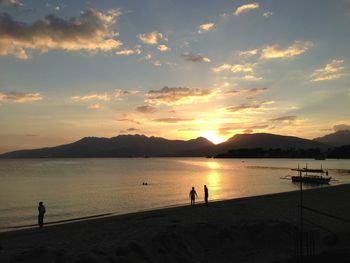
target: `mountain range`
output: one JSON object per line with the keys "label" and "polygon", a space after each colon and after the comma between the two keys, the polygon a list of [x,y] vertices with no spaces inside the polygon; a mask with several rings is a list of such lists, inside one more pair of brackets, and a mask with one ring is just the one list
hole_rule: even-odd
{"label": "mountain range", "polygon": [[188,157],[196,157],[211,156],[234,149],[249,148],[257,148],[268,149],[273,148],[288,149],[292,148],[299,149],[313,149],[318,148],[322,151],[326,151],[336,146],[338,146],[350,144],[350,131],[339,131],[313,140],[291,136],[287,136],[264,133],[246,134],[237,134],[225,142],[216,145],[205,138],[201,137],[187,141],[181,140],[170,140],[159,137],[149,137],[142,135],[121,135],[110,138],[86,137],[73,143],[52,147],[38,149],[13,151],[0,155],[1,158],[36,158],[51,157],[55,158],[96,157]]}

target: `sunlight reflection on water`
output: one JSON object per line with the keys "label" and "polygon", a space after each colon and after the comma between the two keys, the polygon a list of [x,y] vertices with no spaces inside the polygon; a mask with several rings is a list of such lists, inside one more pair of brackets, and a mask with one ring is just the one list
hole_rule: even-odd
{"label": "sunlight reflection on water", "polygon": [[[139,210],[186,203],[188,202],[188,196],[191,186],[195,187],[199,196],[199,201],[204,200],[203,186],[207,185],[209,189],[209,199],[225,199],[296,190],[298,186],[279,178],[291,173],[289,169],[294,168],[299,164],[303,166],[307,160],[310,168],[319,168],[321,163],[325,169],[329,169],[332,176],[337,180],[333,184],[350,183],[350,162],[345,160],[327,160],[322,162],[313,160],[263,159],[218,159],[192,158],[102,158],[98,159],[26,159],[10,160],[0,159],[0,228],[31,223],[36,223],[37,203],[43,200],[47,207],[47,220],[52,221],[110,212],[125,213]],[[148,186],[143,186],[141,182],[147,182]]]}

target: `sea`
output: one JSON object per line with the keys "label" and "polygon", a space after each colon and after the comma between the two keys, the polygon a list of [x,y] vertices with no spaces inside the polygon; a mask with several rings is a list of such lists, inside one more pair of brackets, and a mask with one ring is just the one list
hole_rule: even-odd
{"label": "sea", "polygon": [[203,188],[205,184],[209,188],[209,201],[223,200],[298,190],[300,185],[291,182],[287,177],[295,174],[290,168],[304,167],[328,170],[329,174],[333,178],[329,186],[304,186],[304,188],[325,187],[341,184],[350,183],[350,160],[273,159],[223,159],[201,158],[111,158],[57,159],[43,158],[41,159],[0,159],[0,231],[6,231],[35,225],[37,221],[37,210],[38,202],[42,201],[46,207],[45,222],[58,222],[93,216],[109,214],[114,215],[174,206],[185,205],[189,203],[189,192],[194,186],[198,195],[198,203],[203,202],[204,193]]}

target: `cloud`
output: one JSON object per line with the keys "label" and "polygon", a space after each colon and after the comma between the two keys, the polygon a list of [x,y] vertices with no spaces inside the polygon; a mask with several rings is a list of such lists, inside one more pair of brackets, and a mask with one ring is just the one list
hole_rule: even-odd
{"label": "cloud", "polygon": [[256,129],[265,129],[269,127],[269,125],[264,125],[266,124],[262,125],[254,125],[247,128],[252,130]]}
{"label": "cloud", "polygon": [[229,95],[236,96],[240,94],[242,92],[239,90],[231,90],[223,92],[224,95]]}
{"label": "cloud", "polygon": [[6,92],[4,93],[0,92],[0,102],[3,101],[11,101],[17,103],[22,103],[33,102],[43,100],[43,98],[41,94],[39,93],[31,93],[13,92]]}
{"label": "cloud", "polygon": [[142,113],[148,114],[149,113],[153,113],[157,111],[158,110],[154,107],[149,105],[142,105],[144,106],[139,106],[135,109],[138,111]]}
{"label": "cloud", "polygon": [[132,90],[131,91],[127,90],[123,90],[117,89],[119,90],[116,90],[112,93],[110,95],[112,99],[120,100],[125,98],[126,97],[139,93],[138,91]]}
{"label": "cloud", "polygon": [[254,75],[246,75],[241,78],[244,80],[251,81],[255,81],[263,79],[261,78],[263,77],[259,77]]}
{"label": "cloud", "polygon": [[228,135],[233,133],[236,129],[237,128],[231,127],[220,127],[218,131],[220,135]]}
{"label": "cloud", "polygon": [[290,122],[295,121],[297,120],[297,116],[281,116],[283,117],[273,118],[275,119],[271,119],[268,121],[279,122],[287,122],[285,121]]}
{"label": "cloud", "polygon": [[119,48],[123,44],[115,37],[119,34],[110,28],[115,24],[117,17],[121,15],[120,10],[109,10],[106,14],[93,9],[87,9],[81,13],[79,18],[62,19],[52,14],[31,24],[14,20],[8,13],[0,13],[0,56],[12,55],[20,59],[29,59],[31,50],[37,50],[41,52],[46,52],[50,50],[57,49],[69,51],[87,51],[92,52],[103,51],[105,52]]}
{"label": "cloud", "polygon": [[145,44],[151,45],[155,45],[158,44],[158,41],[164,38],[163,34],[156,31],[154,31],[152,32],[143,34],[139,34],[137,37]]}
{"label": "cloud", "polygon": [[253,72],[254,70],[255,64],[245,63],[247,64],[223,64],[220,66],[212,68],[213,72],[217,73],[225,71],[228,71],[236,73],[241,72]]}
{"label": "cloud", "polygon": [[253,88],[245,90],[244,91],[244,92],[247,96],[247,98],[251,98],[259,94],[267,91],[269,89],[265,87],[262,88]]}
{"label": "cloud", "polygon": [[153,58],[152,54],[148,53],[147,55],[146,53],[145,59],[147,60],[151,60]]}
{"label": "cloud", "polygon": [[123,49],[119,51],[116,52],[116,55],[125,56],[134,55],[134,54],[138,55],[142,53],[142,50],[140,48],[137,48],[133,49]]}
{"label": "cloud", "polygon": [[237,8],[234,13],[237,17],[238,16],[243,13],[245,13],[251,10],[258,9],[259,7],[259,3],[252,3],[250,4],[242,5]]}
{"label": "cloud", "polygon": [[267,18],[273,15],[273,13],[269,11],[268,12],[264,12],[263,15],[266,19]]}
{"label": "cloud", "polygon": [[104,101],[117,100],[121,100],[128,96],[138,93],[137,91],[132,91],[122,90],[118,89],[120,90],[116,90],[113,92],[107,93],[107,92],[99,94],[98,93],[85,95],[81,96],[72,96],[71,99],[75,101],[86,101],[95,100]]}
{"label": "cloud", "polygon": [[155,60],[157,61],[154,61],[153,65],[157,67],[158,67],[162,66],[161,62],[159,60]]}
{"label": "cloud", "polygon": [[213,23],[205,23],[207,24],[202,24],[199,26],[198,33],[204,33],[214,29],[215,28],[215,24]]}
{"label": "cloud", "polygon": [[254,88],[238,90],[231,90],[223,92],[224,95],[229,95],[236,96],[243,95],[248,97],[246,98],[251,98],[263,92],[265,92],[269,89],[265,87],[258,88]]}
{"label": "cloud", "polygon": [[242,57],[248,57],[252,56],[257,55],[257,54],[259,50],[260,49],[251,49],[253,50],[241,51],[237,54]]}
{"label": "cloud", "polygon": [[111,99],[109,95],[106,93],[102,93],[104,94],[93,94],[81,96],[75,96],[71,97],[72,100],[77,101],[85,101],[94,100],[109,101]]}
{"label": "cloud", "polygon": [[15,7],[23,5],[22,3],[17,0],[0,0],[0,7],[1,5],[8,6],[17,6]]}
{"label": "cloud", "polygon": [[346,130],[350,130],[350,125],[346,124],[337,124],[339,125],[334,125],[334,127],[333,127],[335,131]]}
{"label": "cloud", "polygon": [[230,112],[237,112],[249,109],[256,109],[261,107],[261,104],[239,104],[241,105],[227,107],[226,110]]}
{"label": "cloud", "polygon": [[97,110],[101,108],[100,104],[96,103],[98,104],[93,104],[88,106],[88,109]]}
{"label": "cloud", "polygon": [[133,119],[127,118],[120,118],[122,119],[118,119],[118,121],[125,122],[130,122],[135,124],[139,124],[137,125],[142,124],[140,122]]}
{"label": "cloud", "polygon": [[345,68],[343,65],[344,60],[332,60],[330,63],[326,64],[323,68],[315,70],[311,75],[310,77],[313,82],[328,80],[332,80],[341,78],[344,74],[343,71]]}
{"label": "cloud", "polygon": [[309,41],[295,41],[294,43],[286,48],[282,48],[277,44],[267,46],[261,49],[261,58],[264,59],[286,58],[288,58],[300,55],[307,51],[307,50],[313,46],[313,43]]}
{"label": "cloud", "polygon": [[163,44],[161,45],[160,45],[156,48],[160,51],[163,52],[165,52],[172,50],[167,46]]}
{"label": "cloud", "polygon": [[191,121],[194,119],[184,118],[179,118],[172,117],[168,118],[161,118],[152,120],[155,122],[166,123],[177,123],[182,122]]}
{"label": "cloud", "polygon": [[125,130],[121,130],[120,133],[123,133],[136,132],[141,130],[137,128],[132,128],[134,127],[130,128],[129,128]]}
{"label": "cloud", "polygon": [[272,101],[263,101],[259,102],[255,102],[251,104],[248,104],[244,103],[239,105],[227,107],[226,110],[226,111],[231,112],[238,112],[248,110],[261,108],[265,105],[273,103]]}
{"label": "cloud", "polygon": [[196,100],[200,100],[209,96],[213,94],[213,91],[208,89],[193,88],[181,87],[168,87],[166,86],[159,90],[151,90],[146,94],[147,98],[146,102],[158,105],[161,104],[171,105],[186,104],[194,102]]}
{"label": "cloud", "polygon": [[207,62],[211,62],[211,60],[207,57],[197,54],[199,55],[197,55],[190,53],[183,53],[181,56],[187,61],[197,63]]}

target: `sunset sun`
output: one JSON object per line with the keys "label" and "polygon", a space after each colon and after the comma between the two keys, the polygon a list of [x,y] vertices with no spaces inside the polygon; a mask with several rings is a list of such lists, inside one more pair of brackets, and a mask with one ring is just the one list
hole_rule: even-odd
{"label": "sunset sun", "polygon": [[210,130],[212,131],[205,131],[203,134],[202,132],[202,136],[209,140],[215,144],[218,144],[223,142],[227,140],[226,139],[219,136],[216,131]]}

